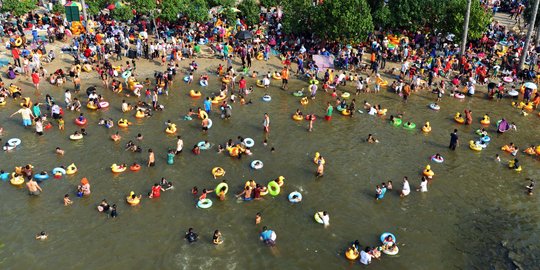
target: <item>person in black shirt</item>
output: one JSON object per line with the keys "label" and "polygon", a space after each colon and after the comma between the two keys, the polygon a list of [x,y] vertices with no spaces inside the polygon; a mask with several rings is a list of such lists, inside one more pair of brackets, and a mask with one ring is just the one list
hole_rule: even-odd
{"label": "person in black shirt", "polygon": [[454,129],[454,131],[455,132],[451,133],[450,143],[449,147],[451,150],[455,150],[459,143],[458,139],[457,130],[458,129]]}
{"label": "person in black shirt", "polygon": [[189,243],[193,243],[197,241],[198,237],[198,236],[194,231],[193,233],[193,228],[189,228],[188,231],[189,232],[186,232],[185,238]]}

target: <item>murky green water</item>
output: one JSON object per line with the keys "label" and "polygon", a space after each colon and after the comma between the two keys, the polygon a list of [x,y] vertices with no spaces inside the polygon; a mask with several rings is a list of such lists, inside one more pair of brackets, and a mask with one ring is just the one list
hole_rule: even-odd
{"label": "murky green water", "polygon": [[[39,172],[75,162],[80,169],[76,175],[42,183],[44,193],[38,198],[29,198],[25,189],[17,189],[6,182],[0,183],[0,264],[2,269],[73,269],[122,269],[130,267],[164,269],[207,269],[211,267],[230,269],[352,269],[360,267],[346,260],[342,254],[348,242],[359,238],[361,245],[378,245],[378,235],[386,231],[394,232],[400,245],[400,254],[394,257],[385,256],[372,264],[371,269],[508,269],[518,265],[530,270],[538,266],[539,214],[537,195],[530,197],[524,191],[527,177],[538,178],[538,160],[519,154],[524,172],[516,173],[493,161],[496,152],[506,161],[511,157],[498,149],[511,140],[522,147],[538,143],[538,115],[523,117],[509,105],[509,99],[496,104],[477,97],[463,101],[445,96],[438,113],[426,107],[435,97],[430,94],[414,95],[406,105],[392,93],[368,94],[357,97],[358,107],[365,98],[373,104],[380,104],[392,113],[405,111],[405,118],[420,126],[428,119],[434,130],[429,134],[393,127],[379,117],[357,114],[352,119],[336,114],[331,122],[316,120],[314,132],[307,133],[307,121],[296,122],[289,119],[296,108],[323,116],[326,102],[330,97],[319,94],[316,101],[302,107],[296,98],[272,86],[268,91],[274,99],[269,103],[262,102],[260,89],[250,96],[254,104],[243,106],[234,103],[232,120],[223,121],[213,112],[214,125],[207,136],[201,134],[199,121],[180,120],[189,107],[202,106],[202,101],[189,98],[186,84],[177,81],[169,97],[160,97],[167,109],[148,119],[139,120],[128,114],[134,126],[119,132],[124,138],[116,144],[107,137],[115,132],[96,125],[100,117],[121,118],[120,98],[109,92],[104,93],[113,106],[102,112],[84,112],[90,119],[87,138],[79,142],[70,142],[67,136],[77,128],[71,121],[77,114],[66,112],[66,131],[53,130],[40,137],[22,129],[19,118],[5,119],[17,108],[12,104],[0,109],[4,130],[3,140],[19,136],[23,141],[22,147],[11,153],[0,153],[0,168],[10,170],[15,166],[32,163]],[[216,152],[214,148],[197,156],[190,153],[191,146],[205,138],[215,144],[239,136],[255,138],[254,155],[237,160]],[[498,136],[493,125],[488,128],[494,139],[486,151],[472,152],[467,144],[479,126],[479,119],[485,111],[489,113],[493,122],[503,116],[517,123],[519,131]],[[225,202],[220,202],[212,195],[214,206],[208,210],[197,209],[190,191],[191,187],[214,188],[219,181],[212,178],[210,171],[215,166],[223,166],[231,190]],[[286,176],[286,185],[279,196],[249,203],[237,202],[232,193],[240,192],[245,181],[252,179],[264,184],[280,175]],[[160,199],[146,199],[137,207],[127,206],[124,198],[131,190],[145,194],[163,176],[175,183],[175,190],[163,193]],[[398,196],[403,176],[408,176],[413,190],[419,185],[421,169],[430,163],[436,175],[426,194],[414,192],[404,200]],[[178,124],[185,143],[185,150],[172,165],[166,165],[166,150],[175,147],[175,137],[164,133],[164,122],[169,119]],[[156,151],[157,167],[113,176],[109,168],[112,163],[145,163],[149,146]],[[256,212],[262,212],[263,223],[277,232],[277,248],[266,248],[258,239],[259,226],[253,225]],[[102,198],[119,206],[119,217],[112,220],[94,209]],[[375,184],[393,180],[395,190],[378,203],[373,200]],[[472,107],[475,125],[459,126],[452,121],[453,113]],[[134,139],[137,133],[145,135],[142,154],[125,152],[123,148],[128,139]],[[324,178],[314,178],[315,166],[311,160],[317,150],[326,157],[327,164]],[[75,196],[76,186],[84,175],[92,184],[92,196],[81,199]],[[326,229],[312,221],[313,212],[327,210],[331,217],[331,226]],[[268,147],[263,146],[262,120],[264,111],[271,115],[271,130]],[[455,153],[448,151],[449,134],[454,128],[459,128],[461,145]],[[201,236],[199,243],[188,245],[182,237],[188,227],[193,227]],[[305,198],[300,205],[290,205],[285,196],[295,190],[301,191]],[[218,247],[210,244],[214,229],[221,229],[226,243]],[[50,234],[48,241],[35,241],[33,235],[44,229]],[[434,164],[428,158],[438,151],[446,160],[444,164]],[[253,159],[263,160],[264,168],[258,172],[248,166]],[[363,142],[369,132],[382,142],[374,145]],[[53,93],[57,100],[63,100],[63,90],[54,88],[43,91]],[[64,208],[62,198],[68,192],[75,204]],[[64,148],[67,154],[60,158],[53,153],[56,146]],[[294,81],[291,88],[306,87],[304,83]]]}

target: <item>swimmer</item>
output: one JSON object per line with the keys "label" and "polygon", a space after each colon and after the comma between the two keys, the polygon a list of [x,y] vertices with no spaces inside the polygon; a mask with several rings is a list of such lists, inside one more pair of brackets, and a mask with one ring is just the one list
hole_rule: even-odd
{"label": "swimmer", "polygon": [[393,190],[393,188],[392,181],[388,181],[387,184],[387,192],[389,192]]}
{"label": "swimmer", "polygon": [[41,232],[35,236],[35,239],[38,240],[45,240],[49,237],[48,236],[45,231],[43,231]]}
{"label": "swimmer", "polygon": [[97,209],[99,212],[103,212],[105,213],[109,211],[110,207],[108,203],[104,198],[98,206],[97,205]]}
{"label": "swimmer", "polygon": [[166,190],[174,189],[173,183],[169,181],[168,181],[163,177],[162,177],[160,182],[160,186],[161,186],[163,190],[168,191]]}
{"label": "swimmer", "polygon": [[532,179],[530,179],[530,184],[527,186],[526,187],[528,195],[533,195],[533,190],[535,185],[535,181]]}
{"label": "swimmer", "polygon": [[88,135],[88,134],[84,128],[82,128],[80,132],[80,134],[84,135],[84,136]]}
{"label": "swimmer", "polygon": [[192,195],[194,195],[194,197],[197,197],[198,193],[198,189],[197,186],[194,186],[191,191]]}
{"label": "swimmer", "polygon": [[73,201],[70,200],[69,195],[70,194],[65,194],[63,199],[64,205],[65,206],[67,206],[73,204]]}
{"label": "swimmer", "polygon": [[140,133],[139,132],[136,138],[138,141],[142,141],[143,139],[143,135]]}
{"label": "swimmer", "polygon": [[268,145],[268,143],[267,139],[264,139],[263,141],[263,145],[266,146]]}
{"label": "swimmer", "polygon": [[219,144],[217,150],[218,153],[222,153],[225,149],[224,148],[221,144]]}
{"label": "swimmer", "polygon": [[409,195],[410,193],[410,186],[408,180],[409,179],[405,176],[403,179],[403,182],[402,191],[400,195],[400,197],[404,197]]}
{"label": "swimmer", "polygon": [[60,147],[56,147],[55,152],[56,154],[60,155],[64,155],[65,152]]}
{"label": "swimmer", "polygon": [[193,228],[189,228],[185,235],[185,239],[190,243],[193,243],[197,241],[198,239],[198,234],[193,231]]}
{"label": "swimmer", "polygon": [[220,167],[217,167],[215,172],[213,174],[214,179],[217,179],[217,175],[225,176],[223,175],[225,175],[225,171]]}
{"label": "swimmer", "polygon": [[322,216],[319,211],[318,213],[317,211],[317,214],[322,221],[325,228],[326,228],[330,225],[329,222],[330,218],[328,213],[326,212],[328,211],[323,211]]}
{"label": "swimmer", "polygon": [[206,199],[207,195],[208,194],[214,191],[215,190],[210,190],[204,189],[203,188],[202,193],[199,197],[198,200],[201,201],[202,201]]}
{"label": "swimmer", "polygon": [[194,146],[192,150],[192,153],[196,155],[200,155],[201,151],[199,146],[195,145]]}
{"label": "swimmer", "polygon": [[501,160],[499,154],[496,154],[495,157],[495,161],[497,162],[501,162]]}
{"label": "swimmer", "polygon": [[213,237],[213,244],[218,245],[222,244],[223,243],[222,236],[219,230],[215,230]]}
{"label": "swimmer", "polygon": [[377,143],[380,142],[371,135],[373,134],[368,134],[368,136],[366,140],[368,143]]}
{"label": "swimmer", "polygon": [[116,204],[113,204],[110,209],[111,210],[110,215],[111,218],[114,218],[118,216],[117,212],[117,208]]}
{"label": "swimmer", "polygon": [[262,220],[262,216],[260,212],[258,212],[257,214],[256,212],[255,223],[256,225],[260,224],[260,223]]}

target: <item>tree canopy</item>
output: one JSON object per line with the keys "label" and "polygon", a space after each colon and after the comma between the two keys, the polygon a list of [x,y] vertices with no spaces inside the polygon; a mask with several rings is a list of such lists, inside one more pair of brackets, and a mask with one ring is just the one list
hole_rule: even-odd
{"label": "tree canopy", "polygon": [[241,11],[241,15],[244,19],[248,25],[253,25],[259,22],[259,18],[260,10],[259,5],[254,1],[256,0],[244,0],[238,5],[238,9]]}
{"label": "tree canopy", "polygon": [[126,5],[122,5],[118,6],[114,9],[111,12],[112,17],[117,20],[126,21],[133,19],[134,16],[132,10],[130,6]]}
{"label": "tree canopy", "polygon": [[1,11],[4,12],[9,12],[15,16],[19,16],[31,11],[37,7],[37,0],[3,0],[2,3],[2,7]]}

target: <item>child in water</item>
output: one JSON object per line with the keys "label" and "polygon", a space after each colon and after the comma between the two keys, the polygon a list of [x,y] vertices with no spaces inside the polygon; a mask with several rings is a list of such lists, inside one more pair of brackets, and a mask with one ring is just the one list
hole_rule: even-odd
{"label": "child in water", "polygon": [[258,212],[257,214],[256,212],[255,223],[256,225],[260,224],[260,223],[262,220],[262,216],[260,212]]}
{"label": "child in water", "polygon": [[48,236],[45,231],[43,231],[41,232],[35,236],[35,239],[38,240],[45,240],[49,237]]}

